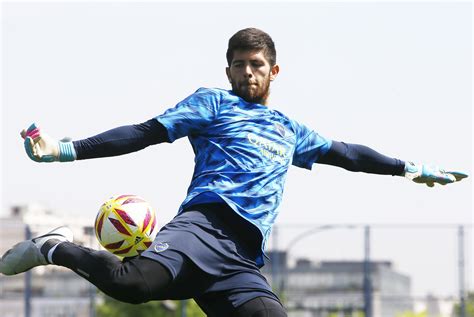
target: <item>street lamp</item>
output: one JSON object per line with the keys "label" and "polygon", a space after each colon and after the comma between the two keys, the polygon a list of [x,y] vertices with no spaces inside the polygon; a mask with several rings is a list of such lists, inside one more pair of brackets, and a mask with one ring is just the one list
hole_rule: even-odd
{"label": "street lamp", "polygon": [[336,225],[322,225],[320,226],[314,227],[303,232],[298,235],[291,240],[290,241],[286,249],[287,254],[287,258],[290,251],[295,245],[296,243],[309,236],[326,230],[332,229],[336,227]]}
{"label": "street lamp", "polygon": [[[285,249],[287,260],[288,261],[290,257],[290,251],[294,248],[297,243],[306,238],[312,235],[328,230],[341,228],[352,229],[356,228],[356,225],[344,225],[320,225],[309,229],[301,233],[292,239],[290,241]],[[285,276],[283,279],[279,279],[279,284],[280,282],[279,288],[282,294],[284,294],[286,290],[286,285],[289,278],[289,271],[288,262],[284,267],[284,272]]]}
{"label": "street lamp", "polygon": [[364,269],[363,278],[364,300],[364,317],[373,317],[372,296],[372,281],[371,276],[372,276],[371,272],[370,247],[370,226],[366,225],[364,229]]}

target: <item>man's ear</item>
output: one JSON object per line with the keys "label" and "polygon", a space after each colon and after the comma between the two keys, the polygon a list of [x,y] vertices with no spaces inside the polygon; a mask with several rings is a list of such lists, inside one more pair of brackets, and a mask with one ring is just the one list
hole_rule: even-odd
{"label": "man's ear", "polygon": [[279,66],[278,64],[274,64],[276,65],[272,66],[270,74],[270,80],[273,81],[277,76],[280,70],[279,71]]}
{"label": "man's ear", "polygon": [[232,83],[232,80],[230,74],[230,67],[226,67],[226,74],[229,82]]}

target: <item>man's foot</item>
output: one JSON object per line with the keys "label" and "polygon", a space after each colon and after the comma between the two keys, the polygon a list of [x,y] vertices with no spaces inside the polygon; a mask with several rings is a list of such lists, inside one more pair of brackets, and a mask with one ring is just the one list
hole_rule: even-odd
{"label": "man's foot", "polygon": [[73,240],[73,232],[67,227],[63,226],[55,229],[41,236],[28,240],[19,243],[14,246],[3,255],[0,260],[0,273],[7,275],[15,275],[26,271],[34,267],[51,263],[52,251],[59,243],[67,241],[72,242]]}

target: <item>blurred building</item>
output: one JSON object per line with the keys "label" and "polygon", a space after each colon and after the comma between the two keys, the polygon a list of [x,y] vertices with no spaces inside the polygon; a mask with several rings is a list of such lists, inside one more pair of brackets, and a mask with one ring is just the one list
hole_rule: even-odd
{"label": "blurred building", "polygon": [[[90,316],[90,297],[95,294],[95,287],[66,268],[51,265],[38,267],[31,270],[31,297],[29,302],[31,309],[31,317],[86,317]],[[30,230],[32,237],[45,233],[58,226],[67,225],[74,231],[75,242],[94,248],[98,248],[92,228],[94,219],[55,214],[51,211],[39,205],[14,206],[9,216],[0,220],[0,254],[2,254],[15,244],[25,239],[27,226]],[[25,316],[25,298],[26,273],[13,276],[0,275],[0,304],[2,317],[14,317]]]}
{"label": "blurred building", "polygon": [[[315,263],[305,259],[298,259],[294,267],[288,267],[285,252],[274,254],[270,251],[269,255],[273,263],[264,267],[264,274],[272,285],[276,285],[276,291],[281,292],[291,316],[312,317],[324,317],[334,314],[342,316],[359,316],[364,310],[364,287],[363,283],[364,271],[364,263],[360,261],[324,261]],[[411,296],[411,283],[409,277],[394,270],[391,261],[374,261],[370,266],[372,285],[373,317],[393,317],[401,313],[414,310]]]}
{"label": "blurred building", "polygon": [[[289,266],[286,252],[269,252],[271,261],[264,266],[263,273],[276,292],[282,296],[291,317],[325,317],[330,316],[361,317],[364,307],[364,290],[363,285],[364,263],[360,261],[327,261],[315,262],[305,259],[299,259],[294,266]],[[96,288],[73,272],[63,267],[49,265],[31,269],[31,317],[90,317],[91,299],[95,298]],[[437,299],[432,296],[418,300],[414,305],[411,295],[411,284],[410,277],[397,271],[390,261],[371,261],[373,310],[373,317],[394,317],[403,312],[412,311],[425,311],[428,317],[452,317],[453,299]],[[25,240],[27,226],[34,237],[62,225],[67,225],[73,230],[75,242],[95,249],[99,248],[93,229],[94,219],[57,213],[38,205],[13,206],[8,217],[0,218],[0,256],[16,243]],[[25,293],[26,273],[13,276],[0,276],[0,317],[14,317],[25,316]]]}
{"label": "blurred building", "polygon": [[424,313],[428,317],[450,317],[457,316],[454,311],[454,307],[458,302],[457,298],[451,296],[447,297],[440,297],[429,294],[425,297],[417,298],[415,301],[415,312]]}

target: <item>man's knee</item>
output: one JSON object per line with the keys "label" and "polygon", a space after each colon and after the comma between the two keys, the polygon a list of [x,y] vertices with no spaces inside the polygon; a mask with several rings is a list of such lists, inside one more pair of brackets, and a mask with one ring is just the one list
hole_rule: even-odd
{"label": "man's knee", "polygon": [[281,304],[277,301],[273,299],[266,297],[258,297],[249,301],[238,307],[233,317],[287,317],[286,311]]}
{"label": "man's knee", "polygon": [[106,294],[111,297],[120,301],[132,304],[139,304],[147,302],[153,299],[157,294],[161,294],[169,283],[171,279],[169,274],[165,268],[160,264],[152,260],[140,258],[126,261],[112,273],[110,278],[105,280],[99,288]]}
{"label": "man's knee", "polygon": [[150,300],[149,291],[147,287],[142,283],[129,281],[128,278],[123,278],[121,279],[112,280],[102,285],[101,290],[107,295],[119,301],[131,304],[139,304],[144,303]]}

